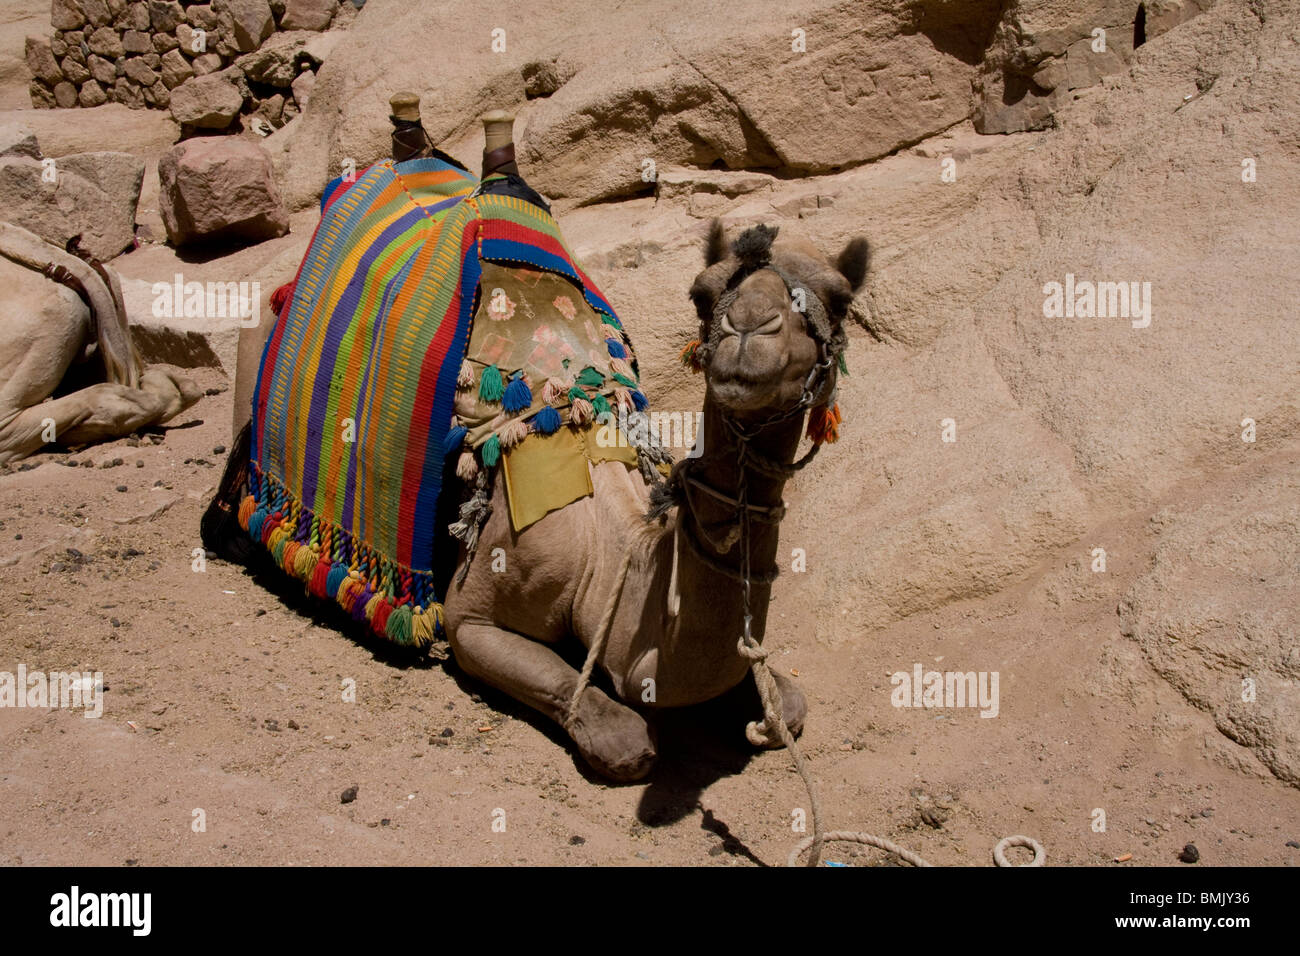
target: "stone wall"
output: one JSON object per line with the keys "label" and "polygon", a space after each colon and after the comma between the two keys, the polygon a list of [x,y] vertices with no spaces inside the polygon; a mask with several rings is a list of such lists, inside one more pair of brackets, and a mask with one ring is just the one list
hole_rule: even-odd
{"label": "stone wall", "polygon": [[302,110],[329,42],[322,30],[348,25],[364,0],[248,0],[211,0],[207,2],[177,2],[173,0],[52,0],[50,38],[27,37],[26,58],[33,75],[30,87],[32,103],[37,108],[92,107],[115,101],[134,109],[170,109],[186,131],[230,128],[240,115],[277,129]]}

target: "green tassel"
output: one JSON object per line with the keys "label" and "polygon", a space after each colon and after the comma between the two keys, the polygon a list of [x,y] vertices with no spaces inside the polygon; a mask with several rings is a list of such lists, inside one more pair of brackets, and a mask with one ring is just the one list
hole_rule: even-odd
{"label": "green tassel", "polygon": [[591,365],[582,370],[575,380],[577,385],[595,387],[600,387],[604,385],[605,381],[605,377]]}
{"label": "green tassel", "polygon": [[409,606],[403,605],[396,608],[390,615],[386,623],[386,634],[388,638],[398,644],[407,645],[411,643],[412,635],[412,612]]}
{"label": "green tassel", "polygon": [[638,383],[620,374],[616,374],[613,376],[613,380],[629,388],[635,389],[639,387]]}
{"label": "green tassel", "polygon": [[500,456],[500,440],[497,434],[493,433],[483,444],[480,451],[482,462],[485,467],[493,467],[498,463]]}
{"label": "green tassel", "polygon": [[587,398],[585,390],[580,386],[575,385],[568,391],[567,396],[570,402]]}
{"label": "green tassel", "polygon": [[493,364],[486,367],[480,376],[479,399],[486,403],[495,403],[500,402],[505,392],[505,384],[500,369]]}
{"label": "green tassel", "polygon": [[601,394],[597,394],[591,400],[592,405],[594,410],[598,416],[611,414],[612,410],[605,396]]}
{"label": "green tassel", "polygon": [[848,377],[849,373],[845,357],[843,351],[837,355],[837,361],[839,372]]}

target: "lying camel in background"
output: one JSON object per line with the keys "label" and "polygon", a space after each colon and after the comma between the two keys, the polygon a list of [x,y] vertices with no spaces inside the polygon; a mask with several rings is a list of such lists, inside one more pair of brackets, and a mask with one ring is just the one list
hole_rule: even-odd
{"label": "lying camel in background", "polygon": [[[0,223],[0,288],[4,288],[4,311],[0,326],[0,464],[23,459],[48,444],[79,445],[125,436],[143,427],[163,423],[193,405],[203,394],[190,380],[159,367],[146,369],[132,346],[118,276],[106,266],[95,266],[52,245],[29,231],[8,223]],[[97,350],[106,380],[53,398],[70,369],[88,361]]]}

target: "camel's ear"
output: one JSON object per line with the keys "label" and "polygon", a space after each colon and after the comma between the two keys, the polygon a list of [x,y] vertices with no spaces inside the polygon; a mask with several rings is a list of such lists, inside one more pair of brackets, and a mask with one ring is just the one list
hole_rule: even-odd
{"label": "camel's ear", "polygon": [[836,261],[836,266],[838,270],[848,281],[850,287],[853,292],[858,291],[865,279],[868,270],[870,254],[869,243],[865,237],[856,237],[849,242],[842,251]]}
{"label": "camel's ear", "polygon": [[720,219],[714,218],[710,224],[705,254],[705,262],[706,268],[715,264],[727,257],[728,251],[725,238],[725,232]]}

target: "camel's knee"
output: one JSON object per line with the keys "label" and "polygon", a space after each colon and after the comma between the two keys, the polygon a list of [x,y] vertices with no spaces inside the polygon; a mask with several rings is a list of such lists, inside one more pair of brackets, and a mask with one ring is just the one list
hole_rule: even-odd
{"label": "camel's knee", "polygon": [[145,371],[141,380],[141,389],[155,397],[161,403],[155,423],[165,422],[192,406],[202,397],[202,391],[189,379],[172,370],[157,366],[152,366]]}

